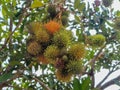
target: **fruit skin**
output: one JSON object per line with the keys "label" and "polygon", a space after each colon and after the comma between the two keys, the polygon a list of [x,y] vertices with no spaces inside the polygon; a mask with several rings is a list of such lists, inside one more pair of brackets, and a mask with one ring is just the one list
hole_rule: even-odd
{"label": "fruit skin", "polygon": [[47,31],[42,28],[39,29],[35,32],[36,40],[40,42],[48,42],[50,38],[49,33],[48,35]]}
{"label": "fruit skin", "polygon": [[103,5],[106,7],[112,6],[111,5],[113,2],[113,0],[102,0]]}
{"label": "fruit skin", "polygon": [[71,42],[72,36],[72,35],[71,31],[65,30],[61,30],[57,32],[56,32],[53,37],[53,40],[54,44],[60,48],[68,46]]}
{"label": "fruit skin", "polygon": [[86,49],[85,51],[85,47],[84,44],[78,43],[72,43],[74,44],[70,45],[70,48],[68,50],[69,57],[74,60],[78,60],[84,57]]}
{"label": "fruit skin", "polygon": [[28,47],[27,45],[27,50],[29,54],[34,55],[38,55],[42,50],[41,46],[35,41],[31,41],[33,42],[29,43]]}
{"label": "fruit skin", "polygon": [[47,11],[52,19],[55,18],[55,17],[57,14],[55,5],[50,5],[47,7]]}
{"label": "fruit skin", "polygon": [[49,22],[44,25],[45,29],[51,34],[53,34],[58,31],[59,31],[61,26],[58,22],[51,20]]}
{"label": "fruit skin", "polygon": [[67,67],[68,71],[74,74],[80,74],[81,71],[82,73],[83,67],[82,69],[83,65],[82,67],[82,61],[80,60],[75,61],[77,60],[72,60],[68,62],[70,63],[67,64]]}
{"label": "fruit skin", "polygon": [[96,34],[98,35],[88,36],[87,41],[88,44],[94,47],[100,47],[104,44],[106,40],[105,36],[104,36],[101,34]]}
{"label": "fruit skin", "polygon": [[43,56],[45,55],[41,55],[37,57],[38,62],[45,65],[49,64],[49,61]]}
{"label": "fruit skin", "polygon": [[39,22],[31,22],[31,23],[27,25],[27,27],[29,31],[29,33],[33,34],[37,31],[42,28],[43,25]]}
{"label": "fruit skin", "polygon": [[70,82],[73,75],[72,73],[67,72],[67,70],[65,69],[61,69],[63,70],[58,70],[56,71],[56,75],[57,79],[61,81],[62,82]]}
{"label": "fruit skin", "polygon": [[48,46],[45,50],[44,54],[45,58],[47,58],[51,64],[54,64],[59,54],[59,48],[58,47],[54,45],[52,45]]}

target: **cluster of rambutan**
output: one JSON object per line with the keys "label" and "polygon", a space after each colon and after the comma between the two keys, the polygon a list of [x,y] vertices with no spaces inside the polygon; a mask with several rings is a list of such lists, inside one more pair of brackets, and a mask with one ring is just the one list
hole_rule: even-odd
{"label": "cluster of rambutan", "polygon": [[76,74],[80,74],[82,71],[82,62],[81,58],[83,58],[85,54],[85,48],[84,44],[79,43],[72,40],[73,39],[73,35],[71,31],[67,30],[60,24],[57,21],[51,20],[45,24],[43,24],[39,22],[33,22],[28,25],[28,28],[30,32],[30,35],[28,39],[27,46],[27,50],[29,54],[33,57],[34,57],[42,64],[53,64],[56,69],[55,73],[58,80],[66,82],[70,81],[73,75]]}

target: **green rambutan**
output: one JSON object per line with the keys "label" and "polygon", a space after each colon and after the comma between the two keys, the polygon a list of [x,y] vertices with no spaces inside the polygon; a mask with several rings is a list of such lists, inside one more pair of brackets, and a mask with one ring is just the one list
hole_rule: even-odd
{"label": "green rambutan", "polygon": [[27,50],[29,54],[34,55],[38,55],[41,51],[42,50],[41,45],[40,45],[35,41],[31,41],[33,42],[29,43],[28,47],[27,45]]}
{"label": "green rambutan", "polygon": [[45,50],[44,55],[50,62],[50,63],[54,64],[59,54],[59,48],[58,47],[54,45],[52,45],[48,46]]}
{"label": "green rambutan", "polygon": [[87,41],[88,44],[94,47],[100,47],[104,44],[106,40],[105,36],[104,36],[101,34],[96,34],[98,35],[88,36]]}
{"label": "green rambutan", "polygon": [[48,42],[50,38],[50,37],[46,30],[43,29],[41,28],[35,32],[36,40],[40,42]]}
{"label": "green rambutan", "polygon": [[75,44],[71,44],[68,50],[69,57],[74,60],[74,59],[78,60],[84,57],[85,53],[85,48],[84,44],[78,43],[73,43]]}
{"label": "green rambutan", "polygon": [[81,71],[82,73],[83,67],[82,69],[83,65],[82,67],[82,61],[80,60],[75,61],[77,60],[71,60],[73,61],[69,61],[69,64],[68,62],[67,67],[68,71],[74,74],[80,74]]}
{"label": "green rambutan", "polygon": [[72,35],[71,31],[65,30],[61,30],[57,32],[56,32],[53,37],[53,40],[54,44],[61,48],[61,47],[65,47],[71,43]]}

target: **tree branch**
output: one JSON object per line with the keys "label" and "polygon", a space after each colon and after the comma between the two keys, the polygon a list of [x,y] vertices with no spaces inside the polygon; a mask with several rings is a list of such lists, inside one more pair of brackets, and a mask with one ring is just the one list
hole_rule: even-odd
{"label": "tree branch", "polygon": [[107,82],[103,85],[99,87],[101,90],[103,90],[108,87],[114,84],[115,84],[116,79],[117,80],[120,81],[120,74],[119,76]]}
{"label": "tree branch", "polygon": [[38,82],[39,82],[41,86],[45,88],[45,90],[52,90],[50,88],[45,85],[42,81],[35,77],[32,79],[34,79]]}

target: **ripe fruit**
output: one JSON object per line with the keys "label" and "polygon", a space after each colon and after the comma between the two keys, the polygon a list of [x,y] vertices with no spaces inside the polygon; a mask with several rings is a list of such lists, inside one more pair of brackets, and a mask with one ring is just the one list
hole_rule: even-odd
{"label": "ripe fruit", "polygon": [[35,41],[34,41],[30,43],[29,44],[27,48],[28,53],[32,55],[38,55],[41,51],[42,50],[40,45]]}
{"label": "ripe fruit", "polygon": [[106,7],[112,6],[111,5],[113,2],[113,0],[102,0],[103,5]]}
{"label": "ripe fruit", "polygon": [[71,61],[67,64],[67,67],[68,71],[74,74],[80,74],[78,73],[82,72],[82,61],[80,60],[77,61],[73,60]]}
{"label": "ripe fruit", "polygon": [[35,32],[36,40],[40,42],[48,42],[50,37],[49,36],[49,35],[46,30],[45,30],[41,28],[39,29]]}
{"label": "ripe fruit", "polygon": [[56,59],[59,54],[59,50],[57,46],[53,45],[51,45],[47,47],[44,53],[44,56],[51,62],[49,63],[53,63],[51,64],[55,63]]}
{"label": "ripe fruit", "polygon": [[47,31],[52,34],[53,34],[58,31],[59,31],[61,25],[57,22],[52,20],[50,21],[43,26],[47,29]]}
{"label": "ripe fruit", "polygon": [[84,44],[79,43],[75,43],[69,46],[71,47],[68,49],[68,53],[71,59],[76,60],[78,60],[82,58],[83,56],[84,58],[85,52],[85,48]]}
{"label": "ripe fruit", "polygon": [[72,74],[68,72],[66,72],[68,71],[64,69],[62,70],[58,70],[56,71],[56,75],[57,79],[63,82],[70,82],[72,77]]}
{"label": "ripe fruit", "polygon": [[60,31],[55,33],[53,37],[53,40],[54,44],[61,48],[61,47],[65,47],[71,43],[72,34],[71,31],[65,30],[60,30]]}
{"label": "ripe fruit", "polygon": [[105,36],[104,36],[101,34],[96,34],[98,35],[88,36],[87,41],[88,44],[94,47],[101,47],[105,42]]}

